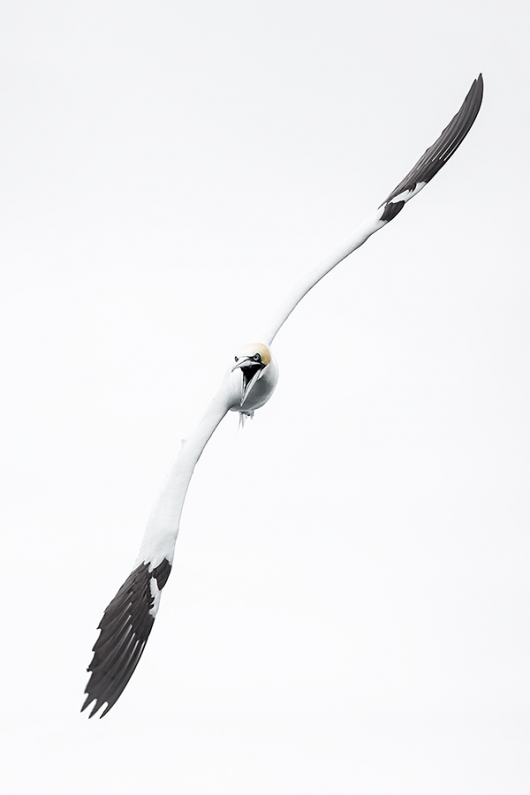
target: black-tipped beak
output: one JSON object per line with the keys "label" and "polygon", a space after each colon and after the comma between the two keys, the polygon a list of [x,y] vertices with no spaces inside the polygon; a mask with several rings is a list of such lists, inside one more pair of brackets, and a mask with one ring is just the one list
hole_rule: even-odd
{"label": "black-tipped beak", "polygon": [[246,356],[241,356],[232,368],[232,372],[239,368],[244,367],[250,360],[251,362],[250,357]]}

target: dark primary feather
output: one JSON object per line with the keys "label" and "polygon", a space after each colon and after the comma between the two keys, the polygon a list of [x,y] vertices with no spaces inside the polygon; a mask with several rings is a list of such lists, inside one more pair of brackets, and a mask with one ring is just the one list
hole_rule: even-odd
{"label": "dark primary feather", "polygon": [[151,580],[155,579],[160,590],[164,587],[171,571],[171,564],[165,559],[150,572],[148,563],[140,564],[129,576],[105,611],[99,626],[100,634],[93,648],[94,656],[87,670],[92,673],[86,688],[87,697],[82,707],[82,711],[95,701],[90,718],[106,703],[107,705],[101,716],[105,715],[117,701],[130,679],[140,659],[154,623],[154,617],[150,613],[154,605],[154,599],[151,590]]}
{"label": "dark primary feather", "polygon": [[483,79],[481,74],[473,83],[460,109],[433,145],[429,147],[413,168],[391,193],[382,205],[387,204],[394,198],[405,191],[413,191],[418,183],[426,183],[431,180],[449,159],[463,141],[471,128],[480,109],[483,95]]}

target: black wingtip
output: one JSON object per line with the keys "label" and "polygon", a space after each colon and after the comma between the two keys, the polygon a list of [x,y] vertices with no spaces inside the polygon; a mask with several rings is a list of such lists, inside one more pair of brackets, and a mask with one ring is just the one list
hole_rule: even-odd
{"label": "black wingtip", "polygon": [[478,114],[483,100],[484,84],[482,72],[473,82],[459,110],[432,146],[428,148],[412,169],[380,206],[386,205],[402,193],[414,191],[419,183],[426,184],[431,180],[452,156],[469,132]]}
{"label": "black wingtip", "polygon": [[[106,702],[98,703],[98,701],[95,697],[88,694],[86,699],[81,708],[80,713],[84,712],[94,701],[96,702],[88,716],[90,720],[103,705]],[[88,689],[86,689],[84,693],[88,693]],[[104,713],[99,716],[102,717]]]}
{"label": "black wingtip", "polygon": [[160,591],[164,587],[171,572],[171,564],[165,558],[158,566],[150,571],[148,563],[142,563],[132,572],[106,609],[99,626],[100,634],[93,648],[94,656],[87,670],[91,675],[85,691],[87,696],[81,709],[81,713],[95,702],[88,718],[92,718],[101,708],[106,706],[99,718],[104,717],[114,705],[121,695],[133,674],[142,655],[153,625],[156,612],[155,600],[151,586],[154,582]]}

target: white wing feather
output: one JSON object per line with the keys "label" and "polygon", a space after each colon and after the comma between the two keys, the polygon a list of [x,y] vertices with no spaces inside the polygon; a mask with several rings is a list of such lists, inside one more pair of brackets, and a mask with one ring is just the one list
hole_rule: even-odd
{"label": "white wing feather", "polygon": [[233,373],[227,373],[221,386],[198,425],[190,436],[182,442],[182,447],[175,463],[168,475],[162,490],[151,512],[135,566],[147,562],[153,569],[165,558],[172,564],[181,515],[188,487],[195,467],[208,441],[227,412],[239,402],[239,394],[238,383]]}

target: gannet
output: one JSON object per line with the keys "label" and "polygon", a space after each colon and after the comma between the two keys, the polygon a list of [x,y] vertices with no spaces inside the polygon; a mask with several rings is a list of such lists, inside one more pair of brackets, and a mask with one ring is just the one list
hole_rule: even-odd
{"label": "gannet", "polygon": [[417,195],[452,156],[471,128],[480,109],[483,93],[483,80],[481,74],[472,85],[460,109],[435,142],[385,200],[346,240],[294,286],[258,342],[248,343],[237,350],[218,391],[191,436],[183,442],[179,455],[152,510],[136,561],[132,571],[105,610],[99,626],[100,634],[93,648],[94,656],[87,670],[91,673],[85,692],[87,696],[82,711],[95,702],[89,717],[94,715],[106,704],[102,717],[112,708],[123,692],[141,657],[150,634],[159,608],[161,593],[170,576],[182,509],[194,469],[208,441],[221,421],[230,411],[239,413],[240,419],[250,417],[270,399],[278,380],[278,366],[271,351],[271,345],[277,333],[298,303],[329,271],[399,214],[407,202]]}

